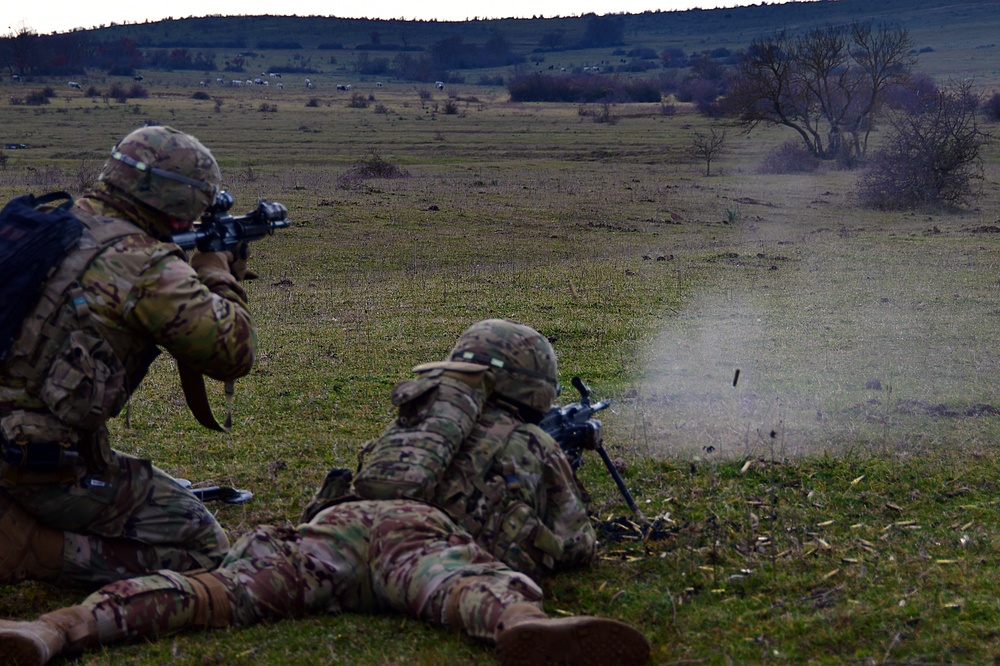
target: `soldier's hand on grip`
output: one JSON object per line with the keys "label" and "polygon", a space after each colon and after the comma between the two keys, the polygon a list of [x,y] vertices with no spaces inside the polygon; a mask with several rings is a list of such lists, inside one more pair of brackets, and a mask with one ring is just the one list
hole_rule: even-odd
{"label": "soldier's hand on grip", "polygon": [[248,242],[244,241],[235,248],[233,252],[226,254],[230,257],[229,262],[229,269],[232,273],[239,281],[243,281],[256,279],[260,276],[247,266],[247,260],[250,254],[250,247]]}

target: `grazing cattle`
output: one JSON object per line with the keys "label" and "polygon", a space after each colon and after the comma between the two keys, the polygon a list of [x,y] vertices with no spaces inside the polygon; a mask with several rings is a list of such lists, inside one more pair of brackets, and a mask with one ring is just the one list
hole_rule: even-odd
{"label": "grazing cattle", "polygon": [[144,77],[140,75],[137,75],[133,77],[133,80],[138,83],[139,82],[141,82],[144,78]]}
{"label": "grazing cattle", "polygon": [[278,84],[277,82],[277,89],[281,90],[282,88],[283,90],[283,85],[280,81]]}
{"label": "grazing cattle", "polygon": [[438,90],[443,90],[444,86],[444,82],[441,81],[437,81],[435,84]]}
{"label": "grazing cattle", "polygon": [[219,85],[224,85],[224,79],[220,77],[216,79],[216,83]]}
{"label": "grazing cattle", "polygon": [[21,81],[21,77],[18,75],[14,74],[13,76],[12,74],[12,79],[17,82]]}
{"label": "grazing cattle", "polygon": [[243,85],[243,81],[235,79],[231,81],[231,86],[234,87],[239,87]]}
{"label": "grazing cattle", "polygon": [[68,84],[69,87],[74,89],[78,89],[82,90],[82,89],[81,85],[77,82],[73,81],[69,81]]}
{"label": "grazing cattle", "polygon": [[375,84],[376,88],[382,88],[383,86],[382,82],[376,82]]}

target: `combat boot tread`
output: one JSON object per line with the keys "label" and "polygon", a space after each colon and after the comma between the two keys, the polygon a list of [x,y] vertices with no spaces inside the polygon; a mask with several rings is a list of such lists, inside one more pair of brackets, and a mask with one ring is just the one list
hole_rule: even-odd
{"label": "combat boot tread", "polygon": [[648,642],[642,634],[628,625],[617,621],[598,617],[576,616],[564,618],[535,618],[525,619],[500,632],[497,637],[497,648],[502,666],[541,666],[547,664],[570,664],[574,666],[640,666],[648,661],[650,649]]}

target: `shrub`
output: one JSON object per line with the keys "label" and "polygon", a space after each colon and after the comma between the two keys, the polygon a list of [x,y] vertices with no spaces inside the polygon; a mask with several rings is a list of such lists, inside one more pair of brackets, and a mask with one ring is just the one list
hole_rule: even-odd
{"label": "shrub", "polygon": [[108,90],[106,97],[112,98],[121,103],[127,102],[128,97],[127,92],[123,84],[119,82],[114,82]]}
{"label": "shrub", "polygon": [[30,106],[35,106],[49,104],[49,96],[45,95],[44,91],[33,91],[24,98],[24,103]]}
{"label": "shrub", "polygon": [[134,84],[128,88],[127,97],[131,99],[143,98],[147,98],[149,95],[148,91],[139,83],[132,83]]}
{"label": "shrub", "polygon": [[309,108],[314,108],[319,107],[319,102],[318,98],[314,97],[313,97],[306,101],[308,102],[304,105]]}
{"label": "shrub", "polygon": [[897,112],[889,118],[890,130],[883,146],[873,154],[858,181],[857,195],[862,206],[887,210],[905,210],[927,205],[941,205],[956,206],[965,204],[973,194],[973,181],[983,179],[980,155],[981,149],[992,140],[991,136],[980,131],[976,121],[982,99],[973,92],[970,83],[961,83],[950,89],[943,89],[917,113]]}
{"label": "shrub", "polygon": [[339,185],[345,189],[356,186],[363,180],[379,178],[391,179],[408,177],[409,173],[381,157],[376,150],[372,150],[369,157],[359,160],[352,168],[338,176],[337,180]]}
{"label": "shrub", "polygon": [[368,100],[365,95],[358,93],[353,93],[351,98],[347,105],[350,108],[355,108],[362,109],[367,108],[369,104]]}
{"label": "shrub", "polygon": [[791,140],[769,151],[758,168],[758,172],[762,174],[784,174],[807,173],[815,171],[821,162],[798,141]]}
{"label": "shrub", "polygon": [[993,122],[1000,122],[1000,92],[994,92],[993,95],[986,100],[983,105],[983,111],[987,119]]}
{"label": "shrub", "polygon": [[580,103],[609,101],[620,102],[661,102],[661,94],[658,87],[649,81],[591,75],[577,76],[552,76],[535,73],[515,77],[508,85],[511,101],[516,102],[573,102]]}
{"label": "shrub", "polygon": [[211,99],[211,96],[207,92],[201,91],[196,91],[191,97],[196,100],[201,100],[203,101]]}

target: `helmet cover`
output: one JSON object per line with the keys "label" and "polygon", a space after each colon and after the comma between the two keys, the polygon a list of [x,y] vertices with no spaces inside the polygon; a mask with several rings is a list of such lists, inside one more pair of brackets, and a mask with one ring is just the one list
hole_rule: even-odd
{"label": "helmet cover", "polygon": [[547,338],[535,330],[525,325],[502,319],[488,319],[473,324],[460,337],[446,361],[436,365],[448,369],[453,365],[457,371],[471,363],[489,367],[494,379],[493,392],[517,404],[525,405],[540,413],[547,412],[558,394],[557,363],[555,352]]}
{"label": "helmet cover", "polygon": [[217,162],[211,152],[194,137],[167,126],[147,126],[133,131],[122,139],[112,151],[99,176],[99,181],[109,184],[153,209],[171,218],[186,221],[196,221],[214,200],[221,184],[221,173]]}

